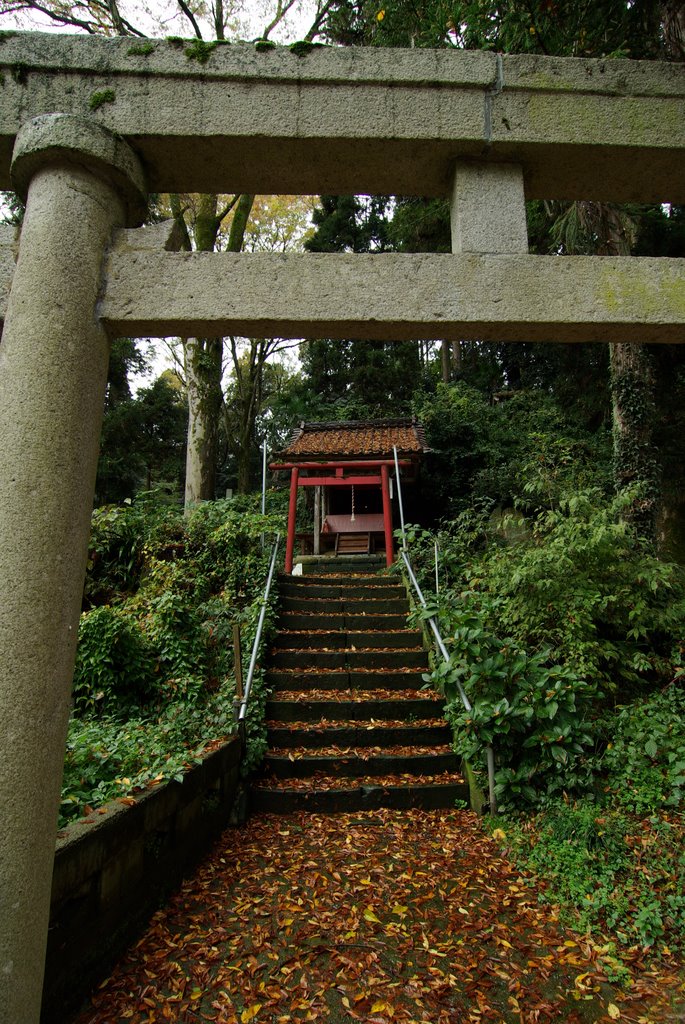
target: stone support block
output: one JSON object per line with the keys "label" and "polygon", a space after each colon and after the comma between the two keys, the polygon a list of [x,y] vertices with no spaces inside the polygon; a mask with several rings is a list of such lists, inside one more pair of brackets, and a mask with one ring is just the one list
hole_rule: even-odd
{"label": "stone support block", "polygon": [[452,249],[454,253],[527,253],[528,245],[523,172],[521,166],[508,164],[466,163],[459,162],[456,167],[451,198],[451,215]]}
{"label": "stone support block", "polygon": [[142,171],[127,145],[88,119],[52,114],[27,123],[16,138],[13,166],[15,187],[26,194],[26,208],[0,349],[0,741],[0,803],[3,825],[0,865],[0,1020],[5,1024],[36,1024],[39,1016],[57,816],[68,714],[110,345],[96,315],[104,253],[115,229],[125,225],[142,201]]}

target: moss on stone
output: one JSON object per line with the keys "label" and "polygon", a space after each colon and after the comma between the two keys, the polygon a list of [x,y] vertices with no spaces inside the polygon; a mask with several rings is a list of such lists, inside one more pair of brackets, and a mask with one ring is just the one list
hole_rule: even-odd
{"label": "moss on stone", "polygon": [[89,109],[92,111],[96,111],[105,104],[114,102],[116,97],[115,91],[110,88],[103,90],[94,92],[90,97],[88,103]]}
{"label": "moss on stone", "polygon": [[264,39],[260,39],[255,42],[254,47],[256,52],[268,52],[276,49],[276,43],[270,40]]}
{"label": "moss on stone", "polygon": [[323,44],[310,42],[306,40],[301,40],[289,45],[289,51],[299,58],[307,56],[312,50],[321,48]]}
{"label": "moss on stone", "polygon": [[147,56],[154,52],[156,46],[153,42],[150,41],[139,44],[132,45],[126,53],[130,56]]}
{"label": "moss on stone", "polygon": [[209,42],[199,39],[194,39],[184,50],[187,60],[195,60],[200,64],[206,64],[209,60],[212,53],[218,45],[216,41]]}
{"label": "moss on stone", "polygon": [[167,36],[166,39],[167,44],[172,47],[178,49],[182,49],[186,42],[182,37],[174,36]]}

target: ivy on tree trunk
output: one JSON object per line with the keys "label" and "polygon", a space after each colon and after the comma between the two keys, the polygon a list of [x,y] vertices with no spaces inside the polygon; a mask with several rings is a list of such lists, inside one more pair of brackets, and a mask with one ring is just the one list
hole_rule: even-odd
{"label": "ivy on tree trunk", "polygon": [[[219,426],[222,406],[223,338],[187,338],[184,347],[184,356],[188,398],[188,435],[186,461],[185,506],[189,507],[199,501],[212,500],[215,496],[215,490]],[[218,197],[214,195],[200,195],[194,229],[196,250],[209,252],[214,251],[222,222],[230,209],[235,208],[226,251],[237,252],[241,250],[248,221],[255,196],[244,194],[235,197],[224,210],[218,210]],[[175,216],[180,216],[180,205],[174,209]]]}

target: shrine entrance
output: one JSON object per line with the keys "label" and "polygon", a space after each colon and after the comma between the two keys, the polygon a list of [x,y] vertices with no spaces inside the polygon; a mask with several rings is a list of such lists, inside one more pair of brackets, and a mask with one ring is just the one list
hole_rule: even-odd
{"label": "shrine entrance", "polygon": [[[681,343],[685,341],[685,260],[665,258],[536,255],[529,251],[525,200],[591,200],[618,203],[682,203],[685,199],[685,85],[681,66],[657,62],[520,56],[471,51],[317,47],[307,52],[240,44],[209,49],[202,63],[162,38],[136,51],[129,39],[4,33],[0,57],[0,189],[14,189],[27,203],[19,239],[10,225],[0,227],[0,595],[0,715],[4,736],[0,788],[4,831],[1,864],[0,1001],[7,1021],[38,1024],[54,852],[54,837],[84,575],[110,342],[117,337],[250,337],[523,342]],[[183,251],[175,222],[142,227],[150,192],[436,196],[451,203],[452,253],[212,253]],[[392,468],[386,447],[382,456],[330,454],[315,465],[300,452],[289,463],[292,505],[301,480],[326,489],[389,488]],[[383,536],[388,556],[392,533],[384,498]]]}
{"label": "shrine entrance", "polygon": [[[292,573],[295,545],[299,540],[303,554],[370,554],[382,548],[388,567],[393,563],[393,502],[396,489],[392,478],[400,472],[402,486],[416,482],[421,454],[428,450],[420,425],[412,419],[386,419],[388,420],[300,424],[284,450],[277,454],[283,461],[271,463],[272,471],[290,471],[290,495],[285,570]],[[297,533],[297,496],[299,487],[314,488],[313,530]]]}

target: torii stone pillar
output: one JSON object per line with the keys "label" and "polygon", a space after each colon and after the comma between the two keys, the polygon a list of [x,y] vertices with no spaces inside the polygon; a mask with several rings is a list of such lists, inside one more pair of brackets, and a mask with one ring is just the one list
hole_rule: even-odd
{"label": "torii stone pillar", "polygon": [[35,1024],[39,1021],[57,817],[72,678],[109,355],[109,341],[97,318],[104,254],[115,228],[140,221],[144,183],[139,162],[127,144],[88,118],[52,113],[29,121],[17,135],[12,167],[14,186],[28,198],[0,352],[0,825],[0,1023]]}

